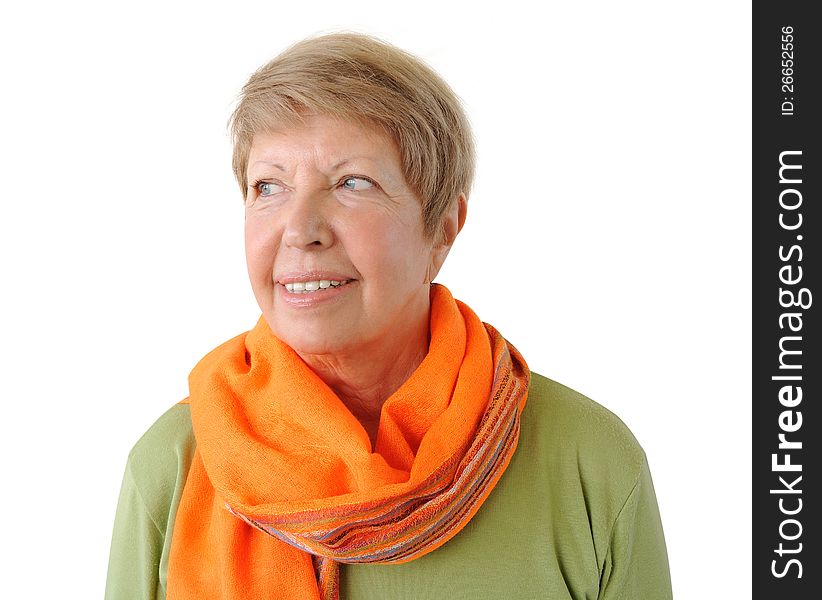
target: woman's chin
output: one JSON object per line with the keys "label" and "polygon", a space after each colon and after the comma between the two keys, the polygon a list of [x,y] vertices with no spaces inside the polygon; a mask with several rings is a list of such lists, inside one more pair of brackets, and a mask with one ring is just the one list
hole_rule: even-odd
{"label": "woman's chin", "polygon": [[[273,333],[300,355],[336,355],[346,353],[356,345],[356,341],[352,336],[348,328],[343,328],[338,324],[331,322],[318,322],[310,323],[290,321],[280,327],[275,320],[271,328]],[[269,321],[270,326],[273,321]]]}

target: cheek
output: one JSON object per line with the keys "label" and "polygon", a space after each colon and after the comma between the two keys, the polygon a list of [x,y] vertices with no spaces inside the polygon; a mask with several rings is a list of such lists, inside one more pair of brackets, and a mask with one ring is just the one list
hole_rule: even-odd
{"label": "cheek", "polygon": [[245,228],[245,245],[246,257],[249,271],[253,278],[259,275],[270,271],[273,264],[276,241],[269,227],[257,220],[247,220]]}
{"label": "cheek", "polygon": [[371,279],[372,283],[388,283],[396,290],[413,286],[424,279],[429,251],[421,235],[421,225],[413,222],[409,224],[392,219],[373,219],[360,221],[357,231],[352,231],[349,238],[352,243],[349,252],[353,262],[366,280]]}

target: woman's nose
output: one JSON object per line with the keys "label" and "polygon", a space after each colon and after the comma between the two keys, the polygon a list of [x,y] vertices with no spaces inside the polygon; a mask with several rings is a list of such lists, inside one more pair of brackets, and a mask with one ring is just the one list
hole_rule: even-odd
{"label": "woman's nose", "polygon": [[328,194],[322,193],[295,193],[290,203],[283,238],[286,245],[294,248],[311,250],[328,247],[332,244],[334,239],[328,212]]}

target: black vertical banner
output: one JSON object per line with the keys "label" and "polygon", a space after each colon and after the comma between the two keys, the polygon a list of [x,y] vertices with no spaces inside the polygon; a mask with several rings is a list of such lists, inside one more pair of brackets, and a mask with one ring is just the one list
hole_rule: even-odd
{"label": "black vertical banner", "polygon": [[822,295],[820,287],[822,227],[822,132],[820,128],[822,64],[822,21],[811,16],[811,10],[818,8],[813,2],[783,2],[754,3],[753,24],[753,511],[753,597],[758,599],[817,598],[822,594],[822,538],[820,534],[822,429],[820,425],[822,396],[822,359],[820,355]]}

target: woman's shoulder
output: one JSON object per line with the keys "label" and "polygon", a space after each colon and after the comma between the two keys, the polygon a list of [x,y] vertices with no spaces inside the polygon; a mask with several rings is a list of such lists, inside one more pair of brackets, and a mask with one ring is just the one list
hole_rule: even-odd
{"label": "woman's shoulder", "polygon": [[[189,405],[184,401],[171,407],[152,424],[135,444],[129,454],[129,460],[145,463],[155,463],[168,458],[168,449],[186,446],[193,441],[193,433]],[[162,448],[166,452],[159,452]]]}
{"label": "woman's shoulder", "polygon": [[536,373],[532,373],[528,399],[522,418],[520,443],[524,444],[532,458],[541,464],[541,470],[555,480],[578,481],[589,497],[596,496],[608,504],[608,512],[618,509],[637,484],[647,467],[645,452],[626,424],[614,413],[581,393]]}
{"label": "woman's shoulder", "polygon": [[564,385],[532,371],[531,381],[524,420],[529,418],[534,421],[533,425],[544,432],[543,438],[550,434],[555,443],[597,459],[613,456],[623,464],[627,461],[639,469],[645,459],[644,451],[630,430],[620,418],[602,405],[582,394]]}
{"label": "woman's shoulder", "polygon": [[157,419],[134,445],[128,456],[127,469],[135,485],[140,491],[148,512],[153,515],[168,515],[170,500],[176,496],[184,483],[190,466],[196,444],[192,427],[190,412],[188,404],[180,403],[173,406]]}
{"label": "woman's shoulder", "polygon": [[124,598],[165,597],[166,571],[175,516],[194,453],[195,444],[188,404],[178,404],[166,411],[140,438],[129,453],[117,508],[108,571],[106,598]]}
{"label": "woman's shoulder", "polygon": [[[631,574],[647,565],[651,572],[637,576],[644,581],[656,581],[665,553],[652,485],[642,448],[626,425],[614,413],[582,394],[538,374],[532,373],[528,396],[521,418],[518,446],[498,484],[473,519],[471,525],[437,552],[437,566],[420,560],[419,565],[455,573],[471,572],[474,586],[484,589],[476,597],[503,597],[513,589],[515,597],[542,598],[668,598],[669,594],[636,589],[622,583]],[[639,560],[631,559],[631,548],[639,548]],[[525,580],[516,576],[524,570],[530,574]],[[468,571],[465,564],[478,565]]]}

